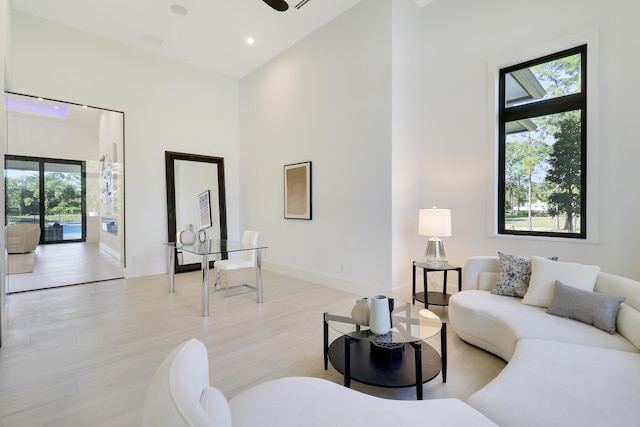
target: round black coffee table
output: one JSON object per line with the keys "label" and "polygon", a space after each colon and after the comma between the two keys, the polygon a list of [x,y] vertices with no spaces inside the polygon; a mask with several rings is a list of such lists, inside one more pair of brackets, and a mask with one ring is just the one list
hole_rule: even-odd
{"label": "round black coffee table", "polygon": [[[397,307],[392,314],[392,329],[388,334],[375,335],[365,326],[357,325],[350,317],[338,316],[326,313],[324,317],[325,333],[325,369],[328,369],[328,360],[336,370],[344,375],[344,385],[349,387],[352,379],[365,384],[384,387],[403,387],[416,386],[417,399],[422,399],[422,384],[431,380],[441,372],[446,383],[446,323],[442,323],[438,316],[428,310],[415,308],[411,303]],[[439,331],[441,335],[441,355],[431,346],[421,341],[436,335]],[[329,327],[342,334],[329,345],[328,340]]]}

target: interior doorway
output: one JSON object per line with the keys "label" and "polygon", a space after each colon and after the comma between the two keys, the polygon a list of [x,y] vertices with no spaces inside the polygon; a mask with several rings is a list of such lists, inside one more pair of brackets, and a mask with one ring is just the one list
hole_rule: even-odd
{"label": "interior doorway", "polygon": [[[124,203],[124,114],[120,112],[14,93],[6,93],[8,146],[5,161],[5,219],[7,240],[11,234],[13,245],[9,251],[7,286],[8,293],[122,278],[125,266]],[[27,223],[39,226],[39,239],[35,249],[22,248],[16,243],[22,236],[16,225]]]}

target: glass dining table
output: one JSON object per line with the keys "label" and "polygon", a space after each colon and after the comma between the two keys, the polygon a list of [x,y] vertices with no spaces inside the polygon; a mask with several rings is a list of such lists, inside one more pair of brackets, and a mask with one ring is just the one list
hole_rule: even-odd
{"label": "glass dining table", "polygon": [[263,303],[261,262],[262,254],[262,249],[266,249],[268,246],[256,245],[248,245],[240,241],[235,241],[223,239],[211,239],[203,242],[199,242],[189,245],[184,245],[178,242],[168,242],[164,243],[169,247],[169,260],[170,270],[169,293],[175,292],[175,272],[176,252],[181,251],[187,252],[201,256],[202,286],[202,317],[207,317],[209,314],[209,263],[210,259],[214,259],[219,260],[223,254],[252,250],[256,252],[256,284],[255,289],[251,287],[256,293],[256,297],[257,303]]}

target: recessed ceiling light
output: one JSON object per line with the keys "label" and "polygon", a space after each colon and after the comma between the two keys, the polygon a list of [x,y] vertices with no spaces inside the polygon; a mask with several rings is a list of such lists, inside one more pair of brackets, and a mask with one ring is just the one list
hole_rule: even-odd
{"label": "recessed ceiling light", "polygon": [[247,44],[252,45],[255,43],[255,39],[252,37],[248,37],[246,40]]}
{"label": "recessed ceiling light", "polygon": [[188,14],[188,12],[187,8],[181,5],[177,4],[174,4],[170,6],[170,10],[175,14],[180,16],[184,16]]}

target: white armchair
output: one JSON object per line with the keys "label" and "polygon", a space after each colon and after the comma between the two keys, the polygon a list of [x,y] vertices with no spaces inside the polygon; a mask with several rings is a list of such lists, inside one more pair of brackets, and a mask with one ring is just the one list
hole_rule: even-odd
{"label": "white armchair", "polygon": [[9,226],[6,227],[6,240],[7,252],[10,254],[18,254],[31,252],[35,250],[39,243],[41,231],[40,226],[36,224],[29,224],[23,223]]}
{"label": "white armchair", "polygon": [[229,406],[225,398],[219,390],[209,386],[208,357],[206,348],[203,343],[194,338],[180,345],[167,356],[154,375],[146,396],[143,412],[143,427],[198,427],[231,426],[231,416]]}

